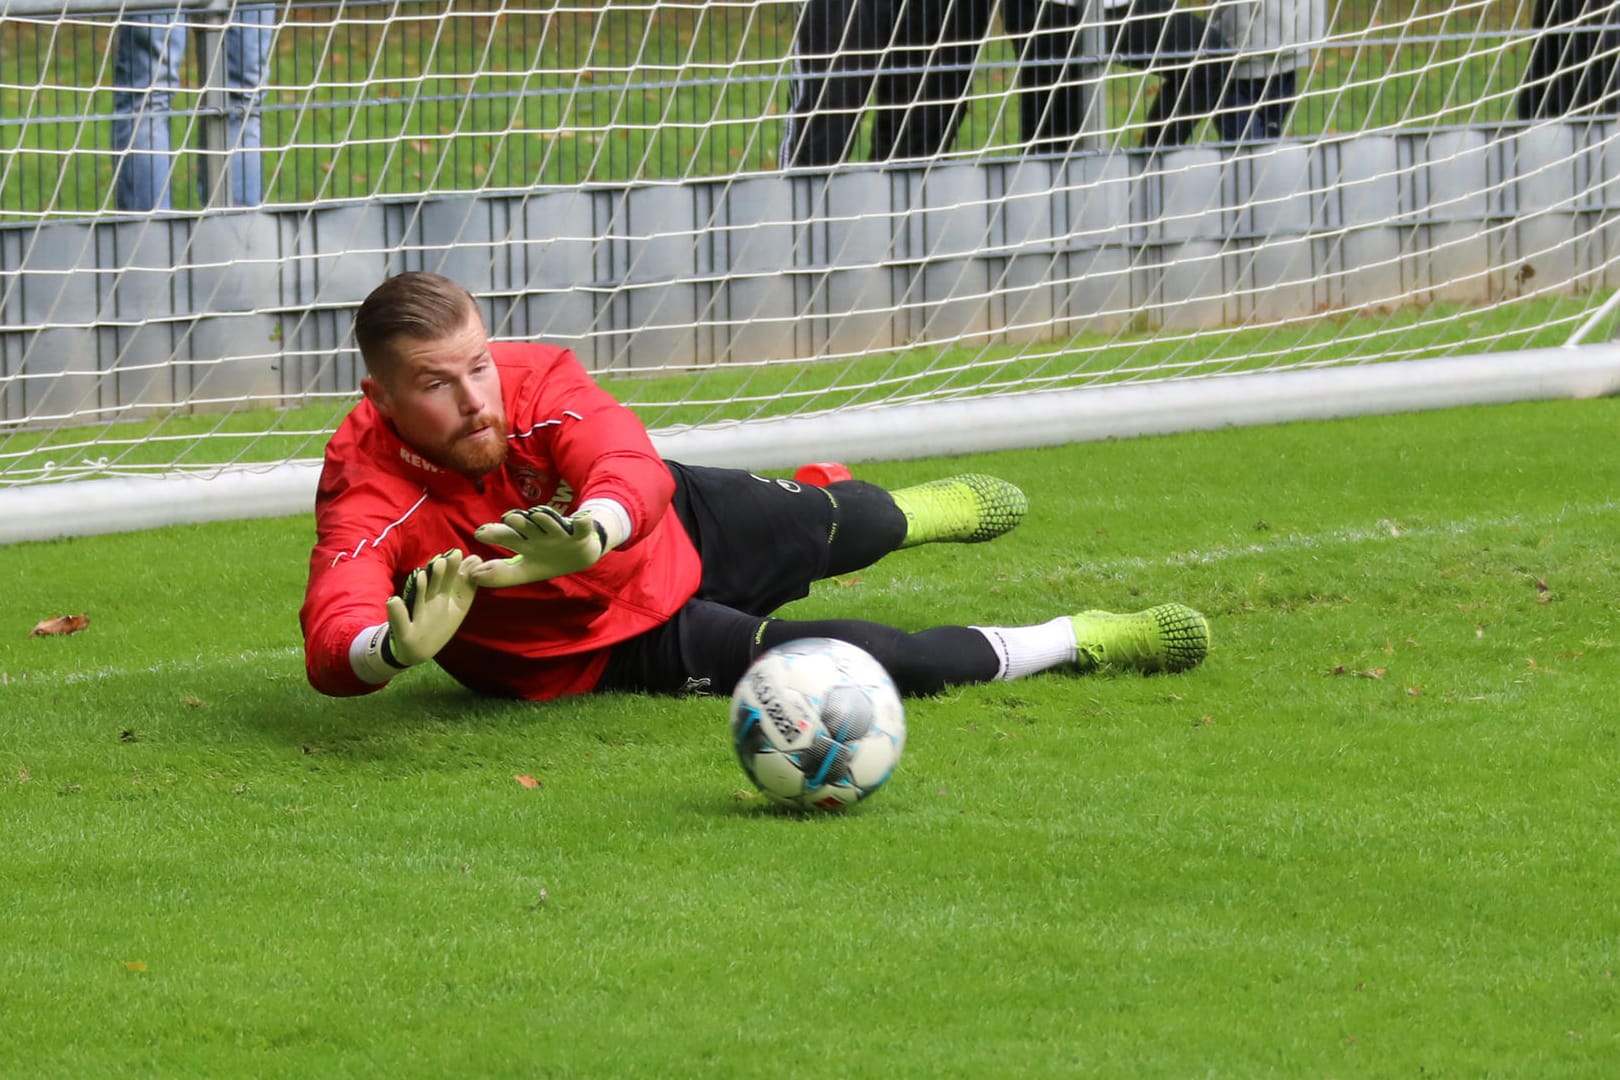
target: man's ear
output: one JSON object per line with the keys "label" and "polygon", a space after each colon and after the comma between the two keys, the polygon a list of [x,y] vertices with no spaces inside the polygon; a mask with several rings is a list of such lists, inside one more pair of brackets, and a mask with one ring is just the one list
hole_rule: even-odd
{"label": "man's ear", "polygon": [[386,389],[381,382],[371,375],[364,375],[360,381],[360,387],[364,395],[373,405],[384,418],[391,418],[391,410]]}

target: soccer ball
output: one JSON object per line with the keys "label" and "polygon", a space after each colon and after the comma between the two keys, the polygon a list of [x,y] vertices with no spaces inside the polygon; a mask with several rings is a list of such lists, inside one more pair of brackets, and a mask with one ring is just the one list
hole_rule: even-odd
{"label": "soccer ball", "polygon": [[828,638],[805,638],[784,643],[759,655],[741,678],[732,696],[731,723],[734,746],[742,767],[756,787],[772,801],[801,810],[835,810],[869,797],[887,781],[903,750],[906,734],[903,704],[891,677],[870,654],[851,644]]}

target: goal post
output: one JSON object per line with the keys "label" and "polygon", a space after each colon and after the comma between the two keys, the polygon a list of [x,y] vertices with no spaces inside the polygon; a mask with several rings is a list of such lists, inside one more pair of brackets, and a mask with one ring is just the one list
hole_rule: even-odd
{"label": "goal post", "polygon": [[[662,453],[695,462],[772,469],[832,456],[855,461],[967,452],[1228,425],[1615,391],[1620,365],[1611,337],[1620,260],[1620,130],[1612,4],[1577,22],[1536,27],[1530,2],[1330,3],[1271,39],[1228,18],[1245,0],[1183,5],[1211,31],[1202,50],[1142,56],[1096,3],[1078,6],[1065,54],[998,4],[951,50],[886,39],[852,59],[897,82],[941,68],[961,75],[948,97],[922,78],[910,97],[859,104],[850,151],[831,164],[780,165],[791,128],[810,119],[803,73],[825,58],[802,28],[816,1],[710,3],[628,0],[279,5],[261,86],[231,85],[226,37],[242,18],[229,0],[0,0],[0,98],[0,521],[0,542],[309,509],[323,441],[358,397],[359,362],[348,330],[356,305],[386,275],[416,268],[447,272],[474,292],[495,337],[562,342],[648,424]],[[174,204],[162,211],[120,205],[115,176],[132,150],[113,141],[131,70],[116,56],[120,34],[158,10],[194,34],[166,95],[134,95],[170,135],[160,161]],[[232,206],[231,174],[243,109],[260,117],[264,202]],[[877,140],[907,108],[947,121],[945,142],[926,155],[890,154]],[[1185,94],[1213,69],[1219,77],[1175,143],[1156,103],[1169,86]],[[1066,108],[1074,138],[1055,148],[1045,123]],[[1040,71],[1056,76],[1056,93],[1039,97]]]}
{"label": "goal post", "polygon": [[[836,458],[848,463],[1055,446],[1087,441],[1242,426],[1535,400],[1592,398],[1620,393],[1620,344],[1583,348],[1561,348],[1295,372],[1252,372],[1221,378],[1142,384],[1123,383],[1043,394],[1015,393],[967,402],[941,401],[712,425],[654,434],[654,445],[665,458],[706,465],[783,471],[808,461]],[[19,488],[8,492],[0,542],[42,540],[201,522],[296,515],[312,508],[320,467],[313,462],[286,462],[266,468],[243,467],[202,475],[99,479]]]}

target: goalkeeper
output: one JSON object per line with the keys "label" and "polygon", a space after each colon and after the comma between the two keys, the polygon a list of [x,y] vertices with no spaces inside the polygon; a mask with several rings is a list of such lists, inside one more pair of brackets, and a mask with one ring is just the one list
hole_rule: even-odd
{"label": "goalkeeper", "polygon": [[465,289],[436,273],[408,272],[386,280],[356,313],[355,334],[367,371],[361,401],[329,440],[316,501],[317,536],[301,618],[309,680],[323,694],[354,695],[375,691],[409,667],[433,660],[467,688],[490,695],[542,699],[599,690],[728,693],[759,651],[794,638],[823,635],[852,642],[877,656],[905,694],[933,693],[951,684],[1015,678],[1048,668],[1180,671],[1200,663],[1207,650],[1207,623],[1192,609],[1171,603],[1129,616],[1090,611],[1022,627],[941,626],[914,633],[863,620],[778,620],[771,612],[809,592],[812,581],[857,570],[898,549],[932,541],[987,541],[1015,527],[1027,505],[1012,484],[986,476],[963,476],[890,492],[854,479],[816,488],[734,470],[688,466],[660,459],[636,416],[599,388],[569,351],[549,345],[490,343],[475,301]]}

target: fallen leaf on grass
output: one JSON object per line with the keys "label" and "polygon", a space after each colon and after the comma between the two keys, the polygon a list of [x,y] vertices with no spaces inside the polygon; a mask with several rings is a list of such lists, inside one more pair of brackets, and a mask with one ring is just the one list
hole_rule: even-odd
{"label": "fallen leaf on grass", "polygon": [[88,628],[89,620],[86,612],[74,615],[62,615],[40,621],[31,631],[31,636],[47,636],[72,634]]}
{"label": "fallen leaf on grass", "polygon": [[143,961],[137,960],[123,962],[125,969],[132,972],[143,972],[147,971],[147,966]]}
{"label": "fallen leaf on grass", "polygon": [[1327,673],[1334,676],[1352,675],[1356,677],[1378,680],[1383,678],[1387,673],[1387,668],[1379,667],[1362,670],[1353,670],[1341,664],[1334,667]]}
{"label": "fallen leaf on grass", "polygon": [[528,774],[517,774],[513,777],[521,786],[531,789],[540,788],[541,782]]}

